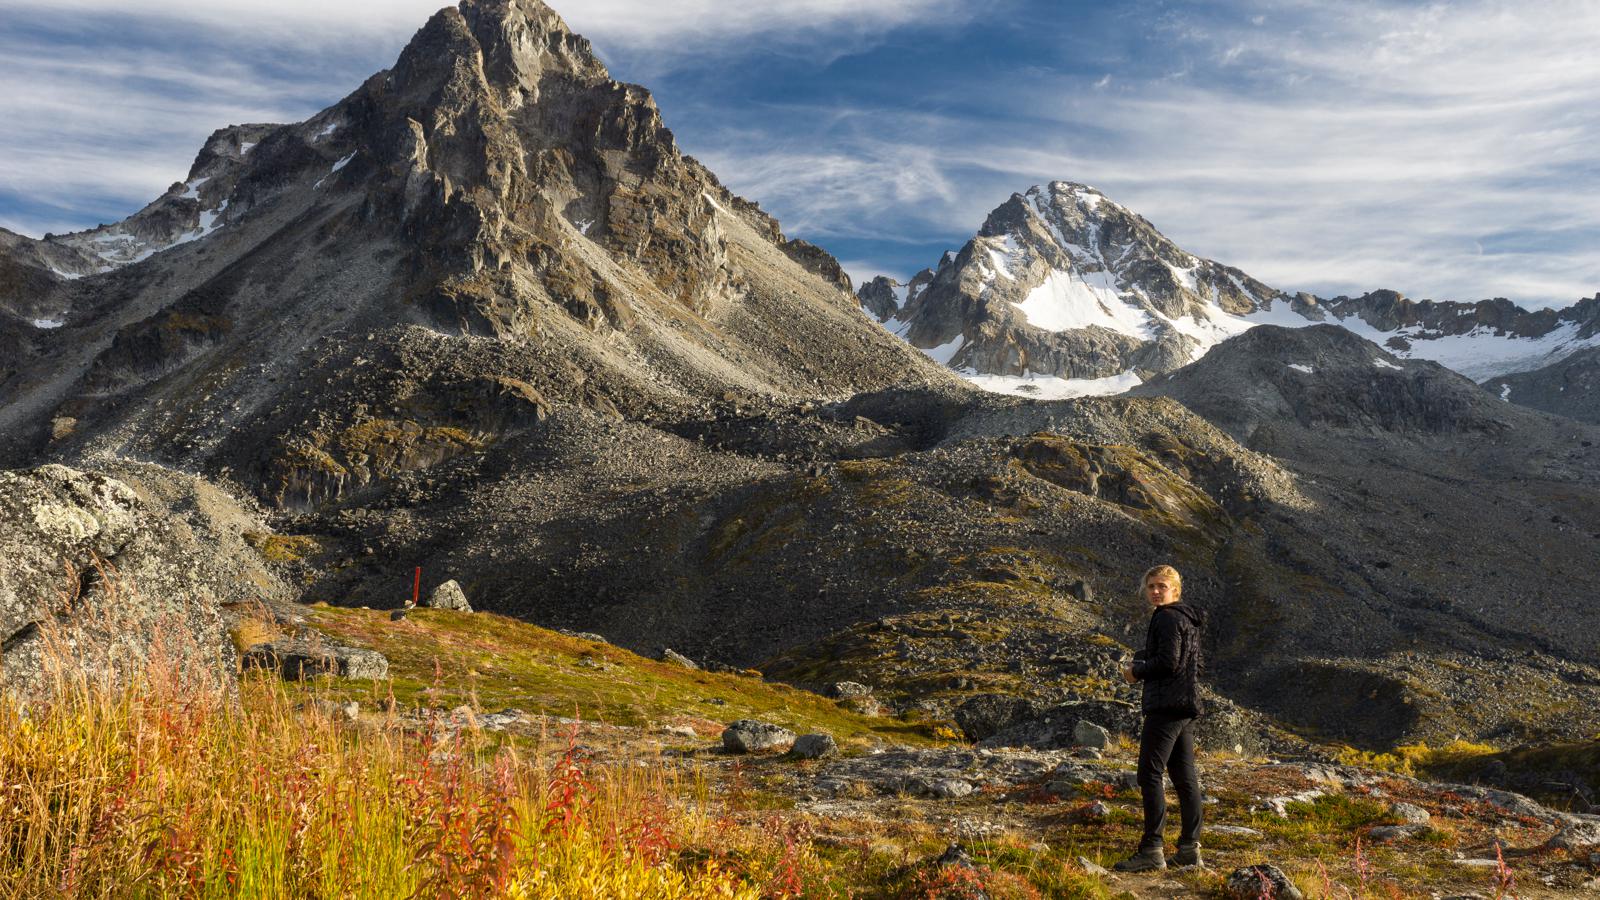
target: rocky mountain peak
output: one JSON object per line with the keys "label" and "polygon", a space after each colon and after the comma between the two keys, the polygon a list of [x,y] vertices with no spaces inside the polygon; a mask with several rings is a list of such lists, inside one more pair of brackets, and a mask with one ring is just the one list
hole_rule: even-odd
{"label": "rocky mountain peak", "polygon": [[[777,222],[680,150],[647,89],[613,81],[590,47],[539,0],[466,0],[429,18],[389,69],[371,76],[344,99],[299,124],[230,126],[214,133],[197,155],[188,179],[125,222],[48,242],[21,241],[1,259],[27,263],[10,282],[52,286],[46,301],[27,306],[5,302],[0,347],[24,362],[1,371],[18,403],[0,402],[0,444],[129,450],[149,445],[160,458],[249,472],[259,494],[275,502],[317,502],[409,467],[425,468],[538,421],[551,404],[573,404],[607,417],[674,414],[706,398],[844,395],[906,381],[957,388],[957,382],[856,313],[848,277],[825,250],[783,236]],[[77,266],[108,277],[56,281],[36,264]],[[398,469],[369,446],[371,436],[408,448]],[[466,390],[448,409],[402,399]],[[44,242],[78,253],[46,256]]]}
{"label": "rocky mountain peak", "polygon": [[499,94],[499,101],[512,108],[538,98],[544,78],[555,74],[583,82],[609,82],[609,74],[586,39],[571,32],[557,13],[539,0],[462,0],[459,6],[441,9],[419,30],[401,54],[391,75],[397,90],[403,92],[416,87],[435,88],[477,81]]}

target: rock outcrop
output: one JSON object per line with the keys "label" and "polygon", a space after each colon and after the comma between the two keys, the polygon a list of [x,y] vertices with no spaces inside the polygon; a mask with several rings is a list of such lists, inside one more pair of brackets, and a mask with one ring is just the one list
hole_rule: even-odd
{"label": "rock outcrop", "polygon": [[51,464],[33,470],[0,472],[0,665],[6,692],[24,701],[49,695],[62,678],[119,683],[157,665],[173,677],[197,677],[225,685],[235,669],[235,653],[227,637],[221,605],[255,599],[282,600],[288,593],[239,535],[260,525],[224,494],[196,479],[147,467],[122,466],[118,477]]}

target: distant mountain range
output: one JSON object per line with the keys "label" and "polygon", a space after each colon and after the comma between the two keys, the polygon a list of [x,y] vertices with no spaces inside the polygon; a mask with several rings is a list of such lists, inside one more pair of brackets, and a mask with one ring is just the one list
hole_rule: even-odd
{"label": "distant mountain range", "polygon": [[1184,252],[1139,215],[1087,185],[1058,181],[1014,195],[992,212],[974,239],[904,285],[881,276],[861,286],[857,296],[864,309],[914,346],[990,390],[1044,397],[1116,393],[1199,359],[1215,345],[1261,323],[1298,327],[1321,323],[1338,324],[1406,358],[1432,359],[1476,380],[1541,368],[1586,347],[1600,346],[1600,294],[1562,310],[1525,310],[1501,298],[1473,303],[1414,301],[1388,290],[1327,299],[1275,290],[1238,269]]}

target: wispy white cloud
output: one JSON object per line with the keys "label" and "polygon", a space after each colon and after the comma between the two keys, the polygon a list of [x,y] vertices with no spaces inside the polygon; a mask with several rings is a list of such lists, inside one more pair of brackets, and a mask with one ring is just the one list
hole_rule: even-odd
{"label": "wispy white cloud", "polygon": [[[1600,5],[1587,0],[1415,2],[1408,0],[1257,0],[1175,5],[1130,2],[1122,25],[1153,42],[1142,60],[1109,53],[1086,70],[1025,60],[1008,70],[1004,45],[973,48],[992,57],[985,74],[929,96],[914,78],[897,95],[880,89],[824,106],[779,105],[770,95],[734,111],[678,94],[668,124],[697,121],[679,136],[730,185],[778,215],[789,233],[806,235],[867,266],[890,244],[957,243],[1012,191],[1058,177],[1091,183],[1138,211],[1191,251],[1234,264],[1279,287],[1331,293],[1386,287],[1447,300],[1502,295],[1530,303],[1564,303],[1600,289],[1600,193],[1588,189],[1600,171]],[[290,0],[218,3],[213,0],[0,0],[0,214],[0,224],[35,233],[116,204],[125,215],[180,178],[206,133],[228,123],[303,119],[386,65],[442,0]],[[679,65],[759,81],[751,54],[780,52],[825,61],[908,28],[996,18],[992,8],[941,0],[798,0],[778,5],[709,0],[588,0],[554,6],[637,80]],[[1039,0],[1040,20],[1017,27],[1069,27],[1065,15]],[[146,39],[130,43],[104,32],[132,24]]]}
{"label": "wispy white cloud", "polygon": [[[842,31],[875,33],[916,20],[922,21],[966,14],[958,0],[790,0],[779,4],[718,0],[584,0],[549,4],[577,31],[615,46],[671,48],[757,36],[795,37]],[[43,10],[58,14],[135,16],[166,19],[212,30],[253,33],[292,33],[310,41],[325,36],[324,29],[346,37],[353,34],[410,34],[438,10],[454,4],[441,0],[278,0],[269,3],[262,0],[145,0],[133,6],[122,0],[0,0],[0,10],[9,9],[23,15]]]}
{"label": "wispy white cloud", "polygon": [[[1193,22],[1169,11],[1159,24],[1173,42],[1173,63],[1141,75],[1038,77],[1014,84],[972,86],[995,107],[981,124],[961,116],[902,115],[897,109],[858,110],[876,129],[832,132],[831,191],[775,191],[773,208],[828,235],[890,229],[963,235],[1012,191],[1055,178],[1088,182],[1108,192],[1189,249],[1240,267],[1282,289],[1337,293],[1391,287],[1419,297],[1466,300],[1503,295],[1532,305],[1563,305],[1600,289],[1600,191],[1588,190],[1600,170],[1600,60],[1591,49],[1600,37],[1600,5],[1588,2],[1511,3],[1487,0],[1420,6],[1400,0],[1329,4],[1283,0],[1249,0],[1222,21]],[[734,187],[768,188],[783,139],[763,143],[733,134],[721,169]],[[910,172],[941,188],[922,196],[882,189],[878,169],[909,147],[923,148]],[[1515,252],[1483,252],[1494,235],[1515,235]]]}
{"label": "wispy white cloud", "polygon": [[[358,85],[365,76],[390,64],[410,35],[446,3],[441,0],[284,0],[217,3],[213,0],[146,0],[134,6],[119,0],[0,0],[0,111],[0,226],[35,234],[90,224],[132,212],[182,177],[207,133],[230,123],[301,120]],[[661,72],[676,60],[703,59],[709,46],[723,59],[774,49],[839,53],[909,21],[933,21],[965,15],[956,0],[793,0],[777,6],[720,0],[588,0],[554,4],[573,28],[594,40],[602,51],[628,55],[631,76]]]}

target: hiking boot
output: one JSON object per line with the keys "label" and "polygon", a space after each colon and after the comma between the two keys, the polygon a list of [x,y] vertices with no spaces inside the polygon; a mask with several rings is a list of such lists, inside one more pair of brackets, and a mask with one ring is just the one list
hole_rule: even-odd
{"label": "hiking boot", "polygon": [[1179,843],[1177,853],[1172,860],[1172,864],[1176,866],[1204,866],[1200,852],[1200,845],[1197,841],[1189,844]]}
{"label": "hiking boot", "polygon": [[1146,849],[1141,849],[1127,859],[1115,863],[1113,869],[1120,872],[1137,872],[1166,869],[1166,863],[1162,848],[1157,847]]}

